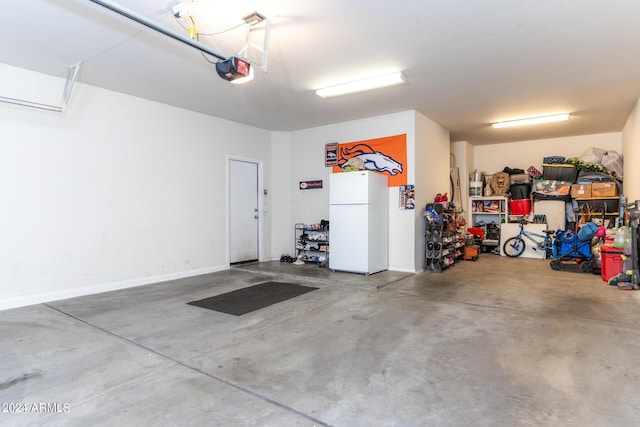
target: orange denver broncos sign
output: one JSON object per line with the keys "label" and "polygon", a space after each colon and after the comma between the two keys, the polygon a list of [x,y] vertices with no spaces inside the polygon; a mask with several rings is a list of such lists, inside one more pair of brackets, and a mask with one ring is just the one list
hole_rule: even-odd
{"label": "orange denver broncos sign", "polygon": [[338,151],[338,165],[333,167],[332,172],[340,172],[350,160],[356,158],[362,161],[366,170],[372,170],[380,173],[387,174],[389,179],[388,183],[389,187],[393,187],[407,184],[406,169],[407,158],[406,149],[406,134],[348,143],[340,143]]}

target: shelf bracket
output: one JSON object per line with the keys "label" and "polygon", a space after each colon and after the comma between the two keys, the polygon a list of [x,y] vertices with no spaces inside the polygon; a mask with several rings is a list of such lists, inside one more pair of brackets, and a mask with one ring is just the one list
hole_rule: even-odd
{"label": "shelf bracket", "polygon": [[23,106],[27,107],[40,109],[62,113],[64,110],[71,95],[80,65],[79,63],[69,67],[68,75],[63,92],[61,104],[58,106],[13,98],[0,96],[0,102]]}

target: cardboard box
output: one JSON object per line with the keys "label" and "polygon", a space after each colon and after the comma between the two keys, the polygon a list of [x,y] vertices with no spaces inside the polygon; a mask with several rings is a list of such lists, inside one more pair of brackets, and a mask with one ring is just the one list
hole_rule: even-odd
{"label": "cardboard box", "polygon": [[615,182],[604,182],[600,183],[591,183],[591,197],[613,197],[617,196],[617,187]]}
{"label": "cardboard box", "polygon": [[592,193],[592,189],[591,184],[573,184],[571,188],[571,197],[574,198],[587,198],[591,197]]}

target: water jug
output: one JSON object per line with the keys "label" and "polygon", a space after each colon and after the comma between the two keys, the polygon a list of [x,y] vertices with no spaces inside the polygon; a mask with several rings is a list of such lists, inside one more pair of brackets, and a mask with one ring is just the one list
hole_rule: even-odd
{"label": "water jug", "polygon": [[614,238],[613,247],[621,249],[624,249],[626,245],[626,241],[629,239],[629,235],[628,228],[624,226],[620,226],[617,231]]}

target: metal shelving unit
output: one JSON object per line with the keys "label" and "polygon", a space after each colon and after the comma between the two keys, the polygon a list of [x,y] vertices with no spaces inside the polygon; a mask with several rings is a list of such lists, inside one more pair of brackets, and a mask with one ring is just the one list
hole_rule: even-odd
{"label": "metal shelving unit", "polygon": [[295,224],[295,247],[296,259],[308,263],[316,263],[321,266],[327,266],[329,254],[329,229],[301,223]]}

